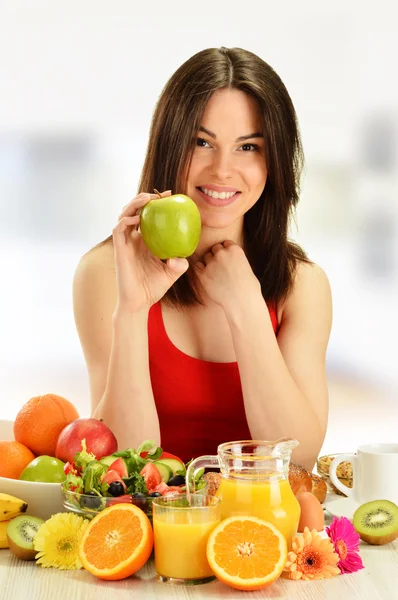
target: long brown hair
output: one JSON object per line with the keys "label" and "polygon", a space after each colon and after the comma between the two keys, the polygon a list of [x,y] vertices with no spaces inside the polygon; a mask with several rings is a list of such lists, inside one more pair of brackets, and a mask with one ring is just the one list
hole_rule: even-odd
{"label": "long brown hair", "polygon": [[[138,193],[170,189],[175,193],[184,191],[186,183],[183,179],[191,160],[195,145],[195,140],[207,102],[216,90],[225,88],[241,90],[257,100],[261,116],[265,146],[265,157],[268,174],[265,188],[257,202],[244,216],[244,248],[251,266],[261,285],[263,297],[268,303],[276,304],[287,295],[292,286],[296,268],[299,261],[310,262],[305,253],[299,246],[288,239],[290,219],[299,199],[299,183],[304,160],[296,113],[290,97],[281,79],[270,66],[256,55],[244,49],[223,47],[202,50],[190,58],[177,69],[163,89],[153,115],[146,156],[141,175]],[[167,292],[165,300],[174,305],[190,305],[200,303],[200,291],[191,268]]]}

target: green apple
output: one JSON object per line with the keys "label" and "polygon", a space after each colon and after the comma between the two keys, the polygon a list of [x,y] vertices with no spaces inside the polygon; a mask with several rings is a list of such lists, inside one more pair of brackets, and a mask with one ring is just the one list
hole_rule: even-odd
{"label": "green apple", "polygon": [[61,483],[66,477],[64,470],[64,462],[54,457],[45,455],[41,455],[32,460],[25,468],[22,472],[19,478],[21,480],[37,482],[56,483]]}
{"label": "green apple", "polygon": [[201,231],[201,220],[199,211],[193,200],[184,194],[176,194],[170,196],[152,200],[143,207],[140,213],[140,228],[143,239],[149,250],[160,259],[166,259],[176,257],[186,258],[193,254],[198,244]]}

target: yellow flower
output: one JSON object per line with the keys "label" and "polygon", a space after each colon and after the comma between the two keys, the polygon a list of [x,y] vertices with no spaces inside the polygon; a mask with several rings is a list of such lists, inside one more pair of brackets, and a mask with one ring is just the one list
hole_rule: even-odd
{"label": "yellow flower", "polygon": [[54,515],[42,525],[40,527],[34,539],[34,549],[38,551],[36,557],[37,563],[44,567],[53,567],[61,569],[82,569],[82,564],[79,557],[79,543],[88,525],[89,521],[81,517],[71,513],[59,513]]}
{"label": "yellow flower", "polygon": [[340,569],[336,565],[340,559],[339,555],[335,552],[333,544],[329,538],[323,539],[314,528],[311,532],[308,527],[305,527],[303,535],[294,537],[292,544],[292,551],[288,553],[288,558],[285,566],[284,571],[289,573],[288,578],[295,580],[309,580],[329,578],[340,573]]}

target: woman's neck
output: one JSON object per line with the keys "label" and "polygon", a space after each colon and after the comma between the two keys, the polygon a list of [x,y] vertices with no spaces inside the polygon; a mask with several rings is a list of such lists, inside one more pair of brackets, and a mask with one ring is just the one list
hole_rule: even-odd
{"label": "woman's neck", "polygon": [[194,254],[194,257],[199,260],[203,259],[204,254],[211,250],[212,247],[218,243],[222,243],[226,240],[231,240],[242,246],[243,246],[243,230],[242,228],[243,222],[237,222],[226,228],[219,229],[204,227],[202,229],[200,240]]}

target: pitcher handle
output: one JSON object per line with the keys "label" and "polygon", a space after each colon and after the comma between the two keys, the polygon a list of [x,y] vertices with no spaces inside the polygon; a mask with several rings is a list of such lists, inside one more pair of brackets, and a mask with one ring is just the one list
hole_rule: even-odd
{"label": "pitcher handle", "polygon": [[[343,454],[334,458],[329,468],[329,476],[331,481],[334,485],[339,490],[348,497],[352,496],[354,492],[354,488],[349,488],[338,479],[337,474],[337,468],[342,461],[347,461],[351,462],[354,468],[354,462],[356,458],[356,454]],[[354,480],[353,485],[354,487]]]}
{"label": "pitcher handle", "polygon": [[186,473],[186,488],[188,496],[190,492],[190,483],[192,480],[193,494],[195,491],[195,478],[198,471],[203,468],[215,467],[220,468],[219,460],[217,456],[213,455],[206,456],[202,456],[195,459],[189,464]]}

